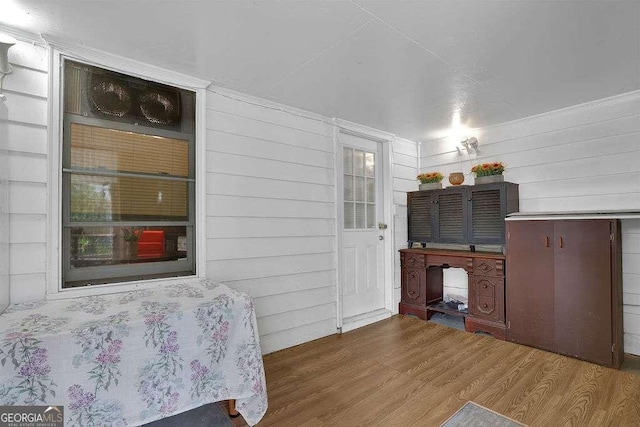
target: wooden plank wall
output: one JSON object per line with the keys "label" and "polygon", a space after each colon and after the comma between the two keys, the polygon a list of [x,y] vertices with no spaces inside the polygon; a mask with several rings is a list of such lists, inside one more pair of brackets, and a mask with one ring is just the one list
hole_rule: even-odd
{"label": "wooden plank wall", "polygon": [[407,221],[407,204],[406,193],[410,191],[414,191],[418,190],[418,183],[416,179],[418,167],[418,145],[412,141],[396,138],[393,143],[393,188],[394,210],[394,300],[393,309],[397,312],[401,294],[401,278],[400,259],[398,250],[407,248],[408,226]]}
{"label": "wooden plank wall", "polygon": [[[284,106],[273,109],[268,102],[233,99],[210,90],[207,95],[206,189],[207,271],[210,276],[246,291],[255,298],[263,351],[267,353],[331,334],[336,333],[336,219],[333,141],[334,126],[329,119]],[[10,61],[17,70],[5,79],[7,118],[1,122],[6,129],[9,161],[9,202],[10,300],[14,303],[45,299],[47,266],[48,164],[47,128],[48,56],[46,47],[21,42],[10,50]],[[392,143],[395,250],[406,246],[406,191],[417,190],[417,145],[410,141],[395,138]],[[396,311],[400,293],[399,262],[396,258]]]}
{"label": "wooden plank wall", "polygon": [[6,96],[7,117],[3,124],[6,128],[9,163],[9,206],[10,298],[11,302],[17,302],[44,299],[46,284],[46,251],[47,185],[47,132],[48,56],[46,48],[26,42],[19,42],[9,50],[9,60],[15,71],[4,79],[4,92]]}
{"label": "wooden plank wall", "polygon": [[239,100],[209,90],[207,98],[207,271],[209,276],[245,291],[254,297],[261,338],[262,351],[267,353],[331,334],[336,333],[336,285],[333,126],[322,121]]}
{"label": "wooden plank wall", "polygon": [[[461,169],[467,173],[474,162],[499,160],[506,163],[505,179],[520,184],[520,211],[535,212],[572,210],[591,210],[640,209],[640,91],[623,95],[478,130],[474,134],[479,140],[480,152],[473,161],[457,154],[451,142],[444,138],[421,143],[421,172],[440,170],[446,174]],[[640,355],[640,220],[624,220],[622,224],[623,236],[623,277],[625,348],[627,352]],[[467,174],[466,180],[472,184],[473,178]]]}
{"label": "wooden plank wall", "polygon": [[[298,112],[283,106],[274,108],[255,102],[237,99],[227,93],[216,93],[214,88],[207,95],[207,272],[211,277],[243,290],[255,298],[263,352],[267,353],[335,333],[336,329],[336,271],[335,190],[333,134],[334,128],[329,119]],[[406,191],[417,190],[417,143],[396,138],[392,141],[395,250],[406,246]],[[395,279],[396,309],[400,293],[399,262],[397,258]]]}
{"label": "wooden plank wall", "polygon": [[10,219],[9,206],[9,154],[7,149],[8,141],[8,128],[7,124],[8,114],[8,109],[4,102],[0,101],[0,314],[5,310],[9,303],[10,299],[10,273],[9,269],[10,265],[9,236],[10,231],[9,224]]}

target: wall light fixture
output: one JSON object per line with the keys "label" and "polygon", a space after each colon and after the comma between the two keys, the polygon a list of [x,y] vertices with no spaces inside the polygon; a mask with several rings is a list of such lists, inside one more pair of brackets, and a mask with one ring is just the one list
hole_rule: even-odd
{"label": "wall light fixture", "polygon": [[8,56],[8,52],[11,47],[17,43],[16,39],[6,34],[0,33],[0,98],[5,101],[5,97],[2,93],[2,87],[3,81],[6,75],[11,73],[13,69],[9,63]]}
{"label": "wall light fixture", "polygon": [[467,154],[471,154],[472,151],[476,153],[479,153],[478,143],[478,139],[474,137],[469,137],[459,142],[461,143],[456,148],[459,154],[463,154],[463,150],[464,152],[466,149]]}

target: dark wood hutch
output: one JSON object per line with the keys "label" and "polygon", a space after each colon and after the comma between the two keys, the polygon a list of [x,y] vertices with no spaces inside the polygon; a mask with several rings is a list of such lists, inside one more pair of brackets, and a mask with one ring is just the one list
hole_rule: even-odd
{"label": "dark wood hutch", "polygon": [[[400,250],[401,270],[401,299],[399,310],[401,314],[413,314],[426,321],[437,311],[464,317],[466,331],[485,331],[496,337],[608,366],[619,368],[623,359],[622,286],[620,218],[640,216],[636,211],[606,212],[580,212],[529,214],[518,213],[518,186],[512,182],[474,186],[461,186],[444,189],[408,193],[409,245],[413,248]],[[462,267],[468,274],[468,311],[462,311],[443,303],[443,268]],[[496,252],[476,251],[476,246],[499,244]],[[464,246],[470,250],[453,250]]]}
{"label": "dark wood hutch", "polygon": [[[503,251],[505,240],[505,218],[507,214],[518,211],[519,206],[518,185],[507,182],[467,186],[452,186],[444,189],[412,192],[408,193],[408,242],[410,247],[417,246],[421,247],[400,250],[401,264],[401,299],[399,310],[401,314],[413,314],[424,320],[428,320],[434,312],[440,312],[465,317],[465,330],[472,332],[481,331],[490,333],[497,338],[506,339],[504,290],[505,286],[505,258]],[[468,309],[462,311],[443,303],[443,269],[454,267],[466,269],[468,277]],[[432,244],[466,246],[467,250],[460,250],[428,248]],[[478,245],[490,245],[496,252],[481,252],[475,250]]]}

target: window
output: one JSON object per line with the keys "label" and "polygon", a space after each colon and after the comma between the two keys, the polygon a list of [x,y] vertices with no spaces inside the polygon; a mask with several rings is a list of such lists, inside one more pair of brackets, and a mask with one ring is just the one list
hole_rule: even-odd
{"label": "window", "polygon": [[62,183],[62,288],[147,279],[195,275],[195,93],[72,61],[65,60],[64,69]]}
{"label": "window", "polygon": [[376,206],[375,153],[355,149],[348,147],[343,147],[343,172],[344,194],[344,229],[369,229],[376,228]]}

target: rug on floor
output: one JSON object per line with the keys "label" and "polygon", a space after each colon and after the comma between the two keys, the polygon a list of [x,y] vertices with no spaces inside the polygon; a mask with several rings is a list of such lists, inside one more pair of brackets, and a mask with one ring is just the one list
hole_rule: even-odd
{"label": "rug on floor", "polygon": [[525,425],[472,402],[468,402],[452,416],[441,425],[441,427],[521,427]]}
{"label": "rug on floor", "polygon": [[217,403],[211,403],[191,410],[146,424],[142,427],[176,427],[180,426],[199,427],[234,427],[227,413],[221,409]]}
{"label": "rug on floor", "polygon": [[465,329],[464,322],[464,318],[460,316],[451,315],[443,313],[434,313],[429,321],[434,323],[464,331]]}

